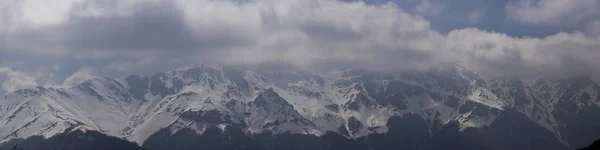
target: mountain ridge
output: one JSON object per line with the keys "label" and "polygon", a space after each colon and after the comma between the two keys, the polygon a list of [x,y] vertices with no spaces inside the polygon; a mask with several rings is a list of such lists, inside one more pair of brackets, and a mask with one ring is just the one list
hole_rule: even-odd
{"label": "mountain ridge", "polygon": [[[234,125],[249,133],[273,132],[274,134],[288,132],[295,134],[323,135],[328,130],[356,139],[373,134],[388,132],[388,119],[406,114],[415,114],[424,119],[431,135],[449,122],[457,122],[461,131],[470,128],[481,128],[491,125],[498,116],[507,109],[514,109],[540,127],[552,133],[562,143],[580,147],[580,142],[571,143],[582,138],[564,133],[582,126],[589,127],[595,124],[587,124],[568,126],[568,116],[576,116],[581,112],[595,112],[599,107],[600,87],[589,78],[577,78],[566,80],[540,79],[531,86],[515,78],[498,77],[484,78],[465,68],[455,67],[418,72],[385,73],[360,69],[351,69],[320,74],[296,68],[282,67],[276,69],[196,64],[169,71],[148,76],[133,75],[123,78],[97,78],[86,81],[72,88],[45,88],[25,89],[6,94],[0,104],[0,134],[1,141],[38,135],[48,138],[56,134],[76,130],[93,130],[141,144],[149,137],[163,128],[175,133],[188,128],[199,134],[211,126]],[[574,106],[559,104],[575,102]]]}

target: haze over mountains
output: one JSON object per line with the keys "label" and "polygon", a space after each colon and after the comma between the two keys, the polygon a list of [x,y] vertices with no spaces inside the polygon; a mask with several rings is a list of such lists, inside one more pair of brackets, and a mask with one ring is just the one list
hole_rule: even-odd
{"label": "haze over mountains", "polygon": [[277,140],[300,140],[316,148],[333,149],[337,146],[357,145],[354,149],[385,149],[403,147],[411,149],[480,149],[563,149],[584,147],[600,137],[600,86],[588,77],[553,79],[540,79],[529,85],[518,79],[498,76],[487,77],[460,66],[445,67],[419,72],[386,72],[363,69],[334,70],[315,72],[285,65],[270,66],[266,67],[195,64],[167,72],[154,74],[149,76],[133,75],[122,78],[94,78],[70,88],[58,88],[40,87],[20,90],[4,95],[0,101],[0,136],[2,143],[10,143],[35,136],[50,138],[76,132],[99,133],[136,143],[146,149],[184,148],[188,145],[202,146],[202,141],[226,150],[238,146],[250,149],[302,148],[289,145],[277,145]]}

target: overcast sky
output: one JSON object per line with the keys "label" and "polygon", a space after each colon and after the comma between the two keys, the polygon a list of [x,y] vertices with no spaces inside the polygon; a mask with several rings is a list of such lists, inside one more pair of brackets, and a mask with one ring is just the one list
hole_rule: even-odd
{"label": "overcast sky", "polygon": [[151,74],[198,62],[214,62],[251,65],[273,62],[282,62],[308,68],[315,66],[351,66],[384,69],[416,70],[456,63],[483,73],[527,77],[588,75],[598,77],[600,60],[600,0],[364,0],[147,0],[0,0],[0,93],[36,86],[58,86],[67,87],[97,76],[122,77],[129,74]]}

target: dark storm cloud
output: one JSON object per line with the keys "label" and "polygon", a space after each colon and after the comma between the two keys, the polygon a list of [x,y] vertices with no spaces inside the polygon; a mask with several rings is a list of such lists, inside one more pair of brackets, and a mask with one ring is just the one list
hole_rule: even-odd
{"label": "dark storm cloud", "polygon": [[[100,50],[149,50],[189,51],[191,50],[209,52],[209,50],[222,49],[248,44],[252,42],[246,37],[238,35],[225,27],[196,34],[190,28],[190,24],[187,23],[181,10],[177,5],[172,2],[166,1],[141,3],[133,7],[133,14],[124,16],[115,15],[101,16],[94,16],[72,15],[65,26],[66,30],[66,36],[65,45],[71,48],[77,49]],[[81,5],[82,9],[85,9],[85,5]]]}

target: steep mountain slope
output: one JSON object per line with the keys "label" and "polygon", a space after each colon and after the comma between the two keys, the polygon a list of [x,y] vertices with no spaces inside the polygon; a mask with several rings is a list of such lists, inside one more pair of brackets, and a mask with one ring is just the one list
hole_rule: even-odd
{"label": "steep mountain slope", "polygon": [[11,141],[4,143],[0,144],[0,150],[71,150],[75,149],[78,150],[82,149],[89,150],[104,150],[108,149],[115,150],[142,150],[144,149],[133,143],[114,137],[108,136],[104,134],[94,131],[88,131],[84,132],[80,131],[74,131],[76,132],[60,133],[58,134],[46,139],[46,138],[39,136],[33,136],[26,139],[15,139]]}
{"label": "steep mountain slope", "polygon": [[579,77],[575,78],[556,80],[543,79],[536,82],[534,86],[541,94],[541,99],[547,100],[548,110],[556,120],[558,132],[571,145],[575,147],[582,147],[587,144],[592,143],[594,139],[600,138],[600,130],[598,130],[600,122],[600,86],[587,77]]}
{"label": "steep mountain slope", "polygon": [[[290,138],[296,135],[307,135],[303,138],[338,135],[335,141],[353,139],[365,147],[378,143],[368,139],[405,138],[391,133],[401,133],[393,125],[415,129],[414,136],[419,143],[427,143],[439,138],[475,134],[482,137],[500,137],[499,132],[521,132],[519,126],[526,126],[533,134],[542,135],[549,138],[540,139],[536,136],[524,136],[525,140],[541,140],[547,143],[580,147],[600,137],[600,121],[591,118],[599,118],[599,86],[588,78],[556,79],[541,79],[531,86],[517,79],[505,77],[483,77],[463,67],[449,67],[420,72],[381,72],[364,69],[335,70],[317,73],[288,66],[247,67],[198,64],[148,76],[133,75],[122,79],[96,78],[70,88],[49,88],[23,89],[4,95],[0,101],[0,142],[39,135],[48,138],[61,133],[80,131],[97,131],[108,135],[126,139],[147,147],[150,141],[204,134],[208,131],[234,129],[263,145],[270,136],[259,138],[264,132],[272,135],[289,134]],[[394,117],[407,116],[411,122],[423,122],[407,125],[392,121]],[[506,122],[521,122],[513,128],[502,128]]]}

